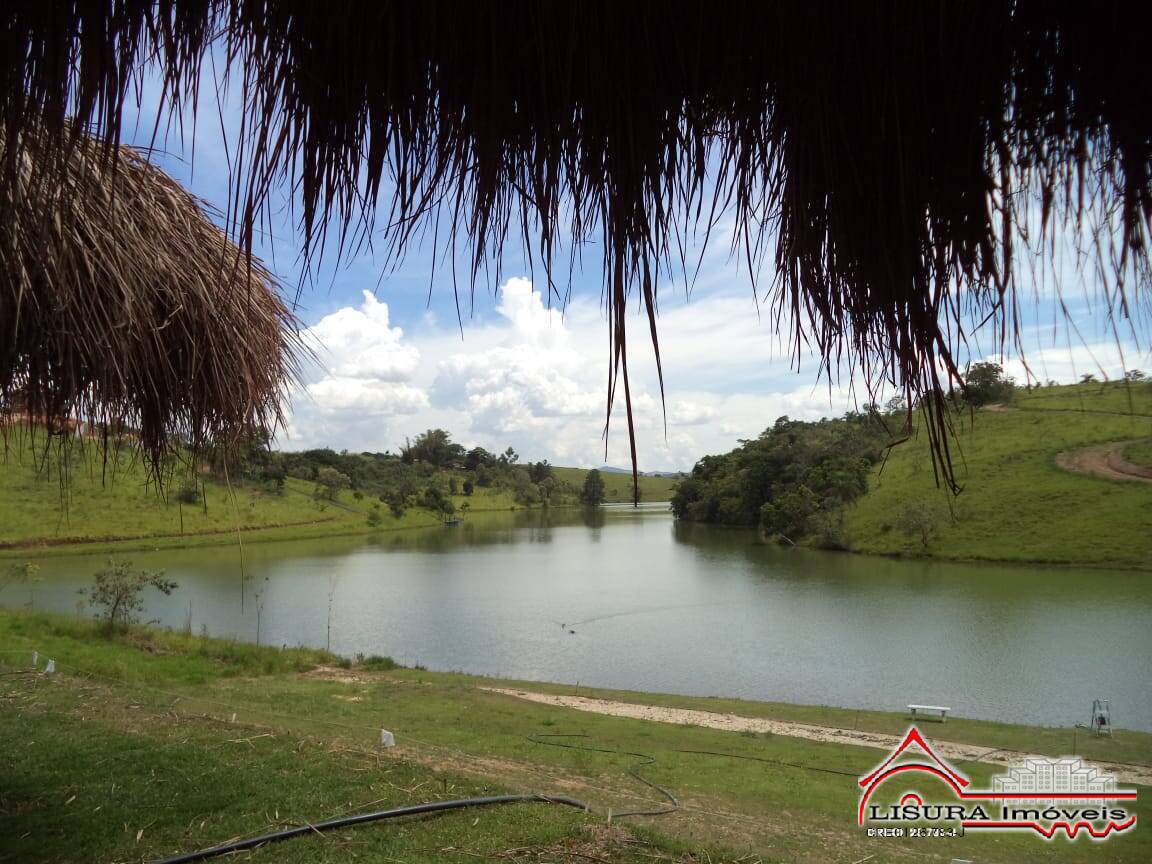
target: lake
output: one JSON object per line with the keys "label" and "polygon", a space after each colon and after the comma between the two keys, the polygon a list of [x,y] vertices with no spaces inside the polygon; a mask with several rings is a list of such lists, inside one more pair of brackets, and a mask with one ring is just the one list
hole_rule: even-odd
{"label": "lake", "polygon": [[[137,567],[161,568],[180,585],[172,597],[149,593],[146,616],[168,626],[276,645],[326,646],[343,655],[379,654],[432,669],[617,688],[889,710],[914,702],[950,706],[958,716],[1054,726],[1087,721],[1093,697],[1110,698],[1115,725],[1152,732],[1152,580],[1149,573],[900,561],[784,548],[762,542],[754,532],[675,522],[663,504],[638,508],[608,506],[592,513],[569,510],[471,514],[463,526],[291,543],[245,544],[243,572],[237,546],[128,554]],[[79,555],[42,560],[42,583],[7,588],[0,601],[79,615],[78,593],[105,558]]]}

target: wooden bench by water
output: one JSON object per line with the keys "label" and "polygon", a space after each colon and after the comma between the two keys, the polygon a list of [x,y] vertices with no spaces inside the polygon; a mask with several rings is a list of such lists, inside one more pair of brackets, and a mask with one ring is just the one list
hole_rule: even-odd
{"label": "wooden bench by water", "polygon": [[924,712],[928,714],[937,714],[941,723],[946,722],[946,715],[952,709],[949,707],[913,704],[909,704],[907,707],[912,719],[916,719],[920,712]]}

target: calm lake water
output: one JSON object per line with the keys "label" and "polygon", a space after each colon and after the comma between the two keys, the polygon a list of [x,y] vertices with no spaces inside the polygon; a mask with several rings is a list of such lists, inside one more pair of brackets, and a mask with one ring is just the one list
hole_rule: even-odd
{"label": "calm lake water", "polygon": [[[251,640],[269,644],[328,646],[339,654],[383,654],[432,669],[643,690],[895,710],[910,702],[948,705],[957,715],[1055,726],[1087,721],[1093,697],[1110,698],[1116,725],[1152,731],[1152,575],[1141,573],[905,562],[780,548],[760,542],[752,532],[675,522],[662,504],[640,508],[606,507],[593,514],[570,511],[473,514],[462,527],[245,547],[245,582],[237,547],[132,554],[135,566],[162,569],[181,586],[170,598],[151,593],[146,614],[166,625]],[[43,560],[43,582],[6,589],[0,602],[77,613],[77,591],[103,563],[103,557],[74,556]]]}

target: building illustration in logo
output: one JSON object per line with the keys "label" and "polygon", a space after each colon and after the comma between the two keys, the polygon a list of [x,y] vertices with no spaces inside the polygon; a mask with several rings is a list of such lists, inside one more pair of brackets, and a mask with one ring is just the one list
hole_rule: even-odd
{"label": "building illustration in logo", "polygon": [[1117,788],[1116,778],[1077,757],[1050,758],[1024,755],[1020,764],[993,779],[991,790],[972,789],[971,781],[940,756],[914,725],[886,759],[858,781],[861,792],[858,810],[858,824],[871,826],[868,831],[883,836],[923,836],[925,830],[952,836],[969,831],[1031,831],[1048,840],[1060,835],[1072,841],[1083,835],[1097,842],[1133,829],[1138,817],[1127,808],[1138,797],[1135,790]]}
{"label": "building illustration in logo", "polygon": [[1095,766],[1085,765],[1081,759],[1072,757],[1049,759],[1038,757],[1029,757],[1021,767],[1011,769],[1009,773],[993,778],[993,789],[1000,793],[1082,793],[1098,797],[1086,797],[1082,799],[1067,799],[1063,798],[1037,799],[1048,803],[1087,804],[1099,800],[1099,796],[1116,791],[1116,782],[1112,775],[1103,773]]}

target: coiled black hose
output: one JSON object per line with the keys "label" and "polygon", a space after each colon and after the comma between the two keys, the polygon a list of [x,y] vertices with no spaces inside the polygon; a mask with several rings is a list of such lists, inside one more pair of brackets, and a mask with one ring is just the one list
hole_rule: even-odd
{"label": "coiled black hose", "polygon": [[475,807],[522,802],[538,802],[563,805],[585,810],[589,809],[585,803],[566,796],[549,796],[537,794],[515,794],[434,802],[337,818],[318,823],[301,826],[160,860],[154,864],[186,864],[246,850],[308,834],[381,820]]}

